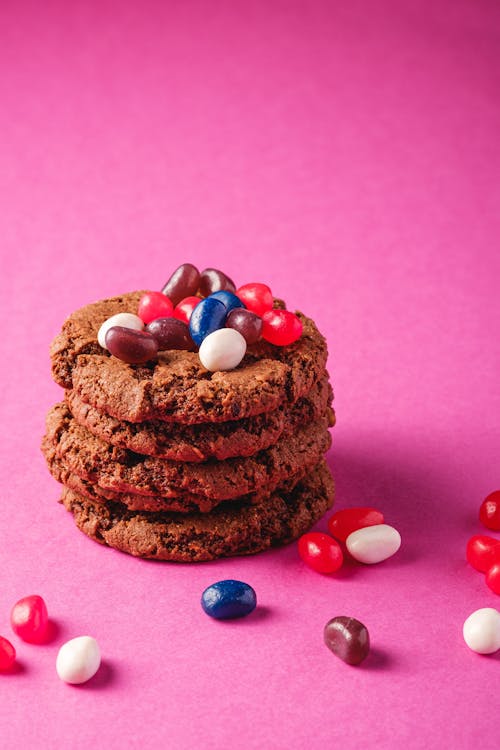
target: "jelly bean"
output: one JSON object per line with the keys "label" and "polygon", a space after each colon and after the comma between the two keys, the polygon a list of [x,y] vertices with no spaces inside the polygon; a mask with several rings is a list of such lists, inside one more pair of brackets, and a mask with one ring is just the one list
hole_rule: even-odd
{"label": "jelly bean", "polygon": [[244,306],[240,299],[234,294],[226,290],[216,292],[210,295],[211,298],[216,299],[224,304],[227,313],[235,309],[243,309]]}
{"label": "jelly bean", "polygon": [[173,311],[173,304],[169,298],[160,292],[147,292],[139,299],[138,316],[147,324],[158,318],[172,317]]}
{"label": "jelly bean", "polygon": [[245,339],[248,345],[254,344],[260,339],[262,330],[262,319],[254,313],[241,307],[241,309],[233,309],[228,315],[226,321],[226,326],[237,330]]}
{"label": "jelly bean", "polygon": [[466,558],[470,565],[479,571],[485,573],[490,567],[496,563],[500,563],[500,540],[495,539],[484,535],[474,535],[468,540],[466,548]]}
{"label": "jelly bean", "polygon": [[370,647],[370,642],[368,630],[361,622],[354,618],[345,616],[338,616],[328,621],[324,629],[324,642],[331,651],[346,663],[352,665],[358,665],[367,657]]}
{"label": "jelly bean", "polygon": [[500,562],[490,567],[486,573],[485,579],[488,586],[494,593],[500,595]]}
{"label": "jelly bean", "polygon": [[194,309],[198,304],[201,301],[199,297],[191,296],[185,298],[179,302],[175,308],[173,313],[174,317],[188,324],[190,320],[191,315]]}
{"label": "jelly bean", "polygon": [[293,343],[300,338],[303,329],[303,325],[299,318],[293,313],[286,310],[269,310],[262,315],[262,338],[271,343],[278,346],[285,346]]}
{"label": "jelly bean", "polygon": [[245,307],[260,316],[273,308],[273,296],[271,290],[267,285],[260,283],[249,283],[242,286],[237,290],[236,294],[240,300],[244,303]]}
{"label": "jelly bean", "polygon": [[201,605],[206,614],[216,619],[232,619],[246,616],[252,612],[255,608],[257,603],[256,594],[253,588],[246,583],[236,580],[229,579],[217,582],[206,588],[201,597]]}
{"label": "jelly bean", "polygon": [[400,547],[401,543],[401,538],[399,532],[394,528],[386,524],[380,524],[356,530],[349,535],[346,540],[346,547],[351,556],[358,561],[367,564],[372,564],[384,561],[396,553]]}
{"label": "jelly bean", "polygon": [[202,342],[199,349],[199,357],[202,364],[206,369],[212,372],[230,370],[236,368],[242,360],[246,352],[246,342],[243,336],[236,330],[229,328],[223,328],[215,331],[206,336]]}
{"label": "jelly bean", "polygon": [[480,506],[479,517],[482,524],[487,528],[491,530],[500,531],[500,490],[488,495]]}
{"label": "jelly bean", "polygon": [[159,351],[168,350],[192,350],[195,348],[187,324],[173,317],[167,318],[158,318],[147,325],[145,330],[154,337],[158,345]]}
{"label": "jelly bean", "polygon": [[328,530],[334,537],[340,541],[345,542],[348,536],[357,529],[384,523],[384,515],[379,511],[369,507],[353,507],[338,511],[332,515],[328,522]]}
{"label": "jelly bean", "polygon": [[195,295],[198,290],[200,279],[200,274],[197,268],[193,265],[189,263],[184,263],[175,270],[162,289],[162,294],[166,295],[171,301],[173,305],[177,305],[184,298],[190,296]]}
{"label": "jelly bean", "polygon": [[106,349],[105,337],[108,331],[112,327],[118,326],[136,330],[143,330],[144,326],[144,323],[140,317],[131,313],[119,313],[112,316],[105,321],[104,322],[99,329],[97,337],[99,345],[104,349]]}
{"label": "jelly bean", "polygon": [[343,554],[339,545],[333,538],[326,534],[321,532],[308,532],[300,537],[298,541],[298,551],[301,558],[307,565],[317,572],[322,573],[334,573],[342,566],[343,560]]}
{"label": "jelly bean", "polygon": [[59,677],[62,681],[71,684],[81,684],[87,681],[96,674],[100,666],[101,660],[100,650],[97,641],[93,638],[89,636],[79,636],[66,642],[59,650],[56,661],[56,670]]}
{"label": "jelly bean", "polygon": [[225,274],[217,269],[207,268],[202,271],[200,277],[199,292],[205,297],[216,292],[226,290],[234,293],[236,288],[234,282]]}
{"label": "jelly bean", "polygon": [[193,340],[199,347],[205,337],[224,326],[226,315],[226,307],[218,300],[209,297],[200,301],[193,311],[190,319],[189,326],[190,333]]}
{"label": "jelly bean", "polygon": [[110,328],[106,335],[106,346],[110,353],[121,360],[130,364],[139,364],[156,359],[158,351],[158,345],[154,337],[150,333],[132,330],[127,328],[117,326]]}
{"label": "jelly bean", "polygon": [[20,599],[14,606],[11,611],[10,620],[12,628],[17,635],[23,640],[30,643],[43,643],[47,637],[48,625],[48,614],[45,602],[41,596],[37,595],[32,595]]}
{"label": "jelly bean", "polygon": [[496,609],[487,607],[479,609],[472,613],[466,620],[463,626],[463,636],[466,643],[469,648],[479,654],[489,654],[494,653],[500,649],[500,613]]}
{"label": "jelly bean", "polygon": [[14,663],[16,658],[16,652],[14,646],[7,639],[0,635],[0,671],[6,671],[10,669]]}

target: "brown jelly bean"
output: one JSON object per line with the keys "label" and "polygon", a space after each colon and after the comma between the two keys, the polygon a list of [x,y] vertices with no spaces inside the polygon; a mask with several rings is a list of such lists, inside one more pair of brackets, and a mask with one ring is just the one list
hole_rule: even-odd
{"label": "brown jelly bean", "polygon": [[227,317],[226,322],[226,326],[237,330],[245,339],[248,346],[255,343],[261,338],[262,324],[262,319],[254,313],[248,310],[242,308],[238,308],[231,311]]}
{"label": "brown jelly bean", "polygon": [[183,298],[195,295],[198,290],[200,279],[200,274],[197,268],[193,265],[189,263],[184,263],[175,270],[162,289],[162,293],[168,297],[175,307]]}
{"label": "brown jelly bean", "polygon": [[203,270],[200,275],[199,290],[204,297],[219,291],[228,291],[234,293],[236,289],[234,282],[225,274],[217,269],[208,268]]}
{"label": "brown jelly bean", "polygon": [[324,641],[328,648],[341,659],[345,662],[351,665],[358,665],[365,659],[369,652],[370,645],[368,629],[361,622],[354,618],[345,616],[337,616],[329,621],[324,628]]}
{"label": "brown jelly bean", "polygon": [[155,338],[149,333],[119,326],[114,326],[107,331],[105,339],[106,347],[110,353],[119,359],[130,364],[139,364],[156,359],[158,351],[158,344]]}
{"label": "brown jelly bean", "polygon": [[182,321],[172,317],[159,318],[151,322],[147,325],[145,330],[155,338],[160,351],[172,349],[179,350],[193,350],[196,348],[189,332],[188,326]]}

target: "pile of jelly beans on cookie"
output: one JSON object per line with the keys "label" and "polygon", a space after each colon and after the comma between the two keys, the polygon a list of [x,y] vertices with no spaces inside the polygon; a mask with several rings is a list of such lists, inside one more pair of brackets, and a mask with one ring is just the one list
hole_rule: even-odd
{"label": "pile of jelly beans on cookie", "polygon": [[248,283],[237,289],[233,281],[223,272],[209,267],[200,273],[194,265],[185,262],[175,270],[160,292],[154,291],[147,292],[140,297],[137,314],[120,312],[103,322],[98,333],[98,343],[114,356],[130,364],[142,364],[156,359],[159,351],[174,349],[192,351],[198,350],[201,363],[209,371],[230,370],[239,366],[248,347],[262,339],[276,346],[287,346],[299,339],[302,333],[302,323],[296,314],[282,309],[273,309],[274,299],[270,288],[262,283]]}

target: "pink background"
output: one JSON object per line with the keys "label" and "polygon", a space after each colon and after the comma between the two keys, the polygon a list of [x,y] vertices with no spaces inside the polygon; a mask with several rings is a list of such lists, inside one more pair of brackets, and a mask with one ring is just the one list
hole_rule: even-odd
{"label": "pink background", "polygon": [[[0,633],[11,638],[19,653],[18,671],[0,677],[0,745],[4,748],[300,748],[322,747],[497,748],[500,657],[479,657],[468,650],[461,637],[462,623],[475,608],[500,605],[500,601],[463,559],[467,537],[481,531],[476,514],[483,496],[500,486],[499,461],[500,7],[495,0],[300,2],[31,2],[4,0],[0,3],[0,278],[3,328],[0,454],[3,478],[0,535]],[[160,288],[175,266],[185,261],[224,268],[239,283],[260,279],[316,320],[328,338],[338,420],[329,460],[337,482],[337,508],[373,502],[401,532],[404,546],[395,558],[377,567],[350,567],[334,578],[317,575],[301,564],[294,545],[254,557],[190,566],[144,562],[101,547],[81,535],[57,501],[59,489],[47,472],[39,448],[46,410],[62,393],[50,380],[48,345],[68,313],[91,300],[142,287]],[[260,608],[245,621],[218,624],[205,616],[198,603],[203,588],[227,576],[247,580],[257,591]],[[98,638],[105,662],[99,675],[85,687],[69,687],[58,680],[54,668],[57,649],[67,639],[86,632]],[[362,668],[348,668],[322,645],[323,624],[336,614],[352,614],[367,624],[374,650]],[[44,595],[56,626],[53,642],[43,646],[24,645],[9,629],[9,609],[17,599],[32,592]]]}

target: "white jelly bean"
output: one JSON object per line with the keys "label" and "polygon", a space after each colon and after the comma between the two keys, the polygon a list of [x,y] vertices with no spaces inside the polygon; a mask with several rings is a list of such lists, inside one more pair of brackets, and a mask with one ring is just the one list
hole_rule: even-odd
{"label": "white jelly bean", "polygon": [[96,640],[89,636],[79,636],[65,643],[59,650],[56,662],[56,671],[61,680],[67,683],[74,684],[80,684],[85,682],[95,675],[99,668],[101,661],[100,650]]}
{"label": "white jelly bean", "polygon": [[400,547],[401,543],[401,537],[398,531],[394,528],[386,524],[379,524],[358,529],[350,534],[346,540],[346,547],[351,556],[360,562],[368,564],[378,563],[390,557],[396,553]]}
{"label": "white jelly bean", "polygon": [[212,372],[226,370],[230,370],[238,366],[246,353],[246,340],[239,332],[231,328],[221,328],[211,333],[204,338],[200,346],[199,353],[199,357],[201,362],[206,369]]}
{"label": "white jelly bean", "polygon": [[466,620],[463,626],[463,636],[466,643],[469,648],[479,654],[490,654],[500,650],[500,612],[493,608],[488,607],[479,609],[472,613]]}
{"label": "white jelly bean", "polygon": [[107,349],[105,341],[106,335],[110,328],[118,326],[136,330],[142,331],[144,327],[144,323],[140,317],[131,313],[118,313],[104,321],[99,330],[97,337],[99,345],[104,349]]}

